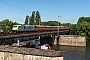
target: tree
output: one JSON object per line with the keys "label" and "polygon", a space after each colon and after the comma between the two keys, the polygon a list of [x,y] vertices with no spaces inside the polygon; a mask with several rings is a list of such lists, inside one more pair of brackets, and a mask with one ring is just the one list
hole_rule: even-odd
{"label": "tree", "polygon": [[42,25],[53,26],[58,26],[58,22],[60,27],[61,23],[57,21],[49,21],[47,22],[42,22],[41,21]]}
{"label": "tree", "polygon": [[77,24],[80,23],[86,22],[90,22],[90,17],[80,17],[78,20]]}
{"label": "tree", "polygon": [[20,23],[10,21],[9,19],[4,19],[6,20],[0,21],[0,30],[3,30],[4,33],[8,33],[8,32],[12,31],[13,24],[14,25],[16,25]]}
{"label": "tree", "polygon": [[41,24],[41,20],[40,16],[39,11],[36,12],[35,23],[36,25],[40,25]]}
{"label": "tree", "polygon": [[85,36],[87,41],[88,39],[90,42],[90,17],[80,17],[78,20],[77,24],[73,25],[70,26],[70,30],[72,34],[78,34],[82,36]]}
{"label": "tree", "polygon": [[60,26],[60,22],[56,21],[48,21],[48,25],[51,26],[58,26],[58,22]]}
{"label": "tree", "polygon": [[70,26],[72,24],[68,23],[64,23],[60,25],[66,26]]}
{"label": "tree", "polygon": [[27,14],[24,24],[28,25],[29,17]]}
{"label": "tree", "polygon": [[32,14],[29,19],[29,25],[34,25],[35,23],[35,11],[33,11]]}

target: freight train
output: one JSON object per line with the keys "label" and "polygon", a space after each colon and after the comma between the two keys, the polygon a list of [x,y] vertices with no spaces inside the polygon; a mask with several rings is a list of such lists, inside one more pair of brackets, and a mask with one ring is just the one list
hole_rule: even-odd
{"label": "freight train", "polygon": [[68,30],[70,28],[66,26],[47,26],[35,25],[14,25],[12,29],[13,32],[22,32],[35,31],[58,31],[56,30],[62,31],[60,30],[64,31],[62,30]]}

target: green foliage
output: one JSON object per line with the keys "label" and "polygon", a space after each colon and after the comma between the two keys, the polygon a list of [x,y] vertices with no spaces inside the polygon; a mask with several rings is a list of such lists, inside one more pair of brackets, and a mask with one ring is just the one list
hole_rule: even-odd
{"label": "green foliage", "polygon": [[69,31],[70,29],[70,34],[74,35],[78,35],[80,33],[77,32],[77,28],[78,28],[76,24],[72,24],[71,26],[70,24]]}
{"label": "green foliage", "polygon": [[70,26],[72,24],[68,23],[64,23],[60,25],[66,26]]}
{"label": "green foliage", "polygon": [[35,11],[33,11],[32,14],[29,19],[29,25],[34,25],[35,23]]}
{"label": "green foliage", "polygon": [[40,25],[41,23],[41,19],[39,11],[35,11],[37,12],[33,11],[31,16],[29,18],[29,25]]}
{"label": "green foliage", "polygon": [[36,25],[40,25],[41,24],[41,20],[40,16],[39,11],[36,12],[35,23]]}
{"label": "green foliage", "polygon": [[90,36],[89,38],[90,34],[90,17],[80,17],[78,20],[77,24],[72,24],[70,27],[71,34],[78,34],[82,36],[85,36],[87,40],[90,40]]}
{"label": "green foliage", "polygon": [[60,27],[61,23],[56,21],[49,21],[47,22],[43,22],[42,25],[53,26],[58,26],[58,22]]}
{"label": "green foliage", "polygon": [[77,24],[80,23],[86,22],[90,22],[90,17],[80,17],[78,20]]}
{"label": "green foliage", "polygon": [[9,21],[9,19],[4,19],[6,20],[0,21],[0,30],[3,30],[4,33],[7,33],[11,31],[13,26],[14,25],[19,23],[15,22]]}
{"label": "green foliage", "polygon": [[24,24],[28,25],[29,17],[27,14]]}

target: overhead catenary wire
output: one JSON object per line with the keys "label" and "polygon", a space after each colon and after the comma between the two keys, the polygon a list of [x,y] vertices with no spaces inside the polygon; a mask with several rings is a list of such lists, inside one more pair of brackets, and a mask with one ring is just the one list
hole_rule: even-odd
{"label": "overhead catenary wire", "polygon": [[22,18],[21,16],[13,15],[13,13],[8,13],[10,14],[6,13],[3,13],[3,9],[0,9],[0,21],[7,19],[9,19],[11,21],[16,22],[20,22],[18,21],[23,20],[24,22],[25,18],[25,17]]}
{"label": "overhead catenary wire", "polygon": [[[4,1],[2,1],[0,0],[0,2],[2,2],[3,3],[11,6],[17,8],[28,12],[32,12],[32,11],[19,7],[12,4],[8,3]],[[50,17],[52,18],[52,16],[48,16],[43,14],[40,14],[43,16],[51,18]],[[55,19],[57,16],[55,17],[54,15]]]}
{"label": "overhead catenary wire", "polygon": [[0,0],[0,2],[1,2],[8,5],[12,6],[16,8],[18,8],[22,10],[24,10],[30,12],[32,11],[19,7],[14,5],[6,2]]}
{"label": "overhead catenary wire", "polygon": [[[23,18],[19,18],[18,16],[18,18],[14,16],[6,14],[7,13],[3,14],[2,12],[0,12],[1,16],[0,17],[0,21],[1,19],[5,20],[2,18],[11,19],[11,18],[16,21],[25,19]],[[6,17],[6,15],[7,15],[7,16]]]}

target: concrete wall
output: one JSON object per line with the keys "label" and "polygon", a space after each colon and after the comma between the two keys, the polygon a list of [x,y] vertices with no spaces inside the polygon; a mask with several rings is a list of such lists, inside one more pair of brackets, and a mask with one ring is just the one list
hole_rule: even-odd
{"label": "concrete wall", "polygon": [[50,57],[40,56],[28,55],[20,54],[14,53],[4,52],[0,52],[0,60],[63,60],[63,57]]}
{"label": "concrete wall", "polygon": [[81,36],[75,35],[60,35],[59,38],[55,38],[54,40],[54,44],[64,45],[75,46],[86,46],[86,38]]}

